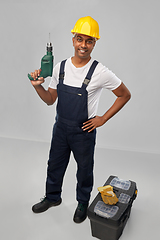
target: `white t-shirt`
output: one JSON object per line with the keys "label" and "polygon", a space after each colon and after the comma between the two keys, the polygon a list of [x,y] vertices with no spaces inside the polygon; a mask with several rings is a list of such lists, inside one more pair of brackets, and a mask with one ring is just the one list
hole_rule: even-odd
{"label": "white t-shirt", "polygon": [[[121,80],[111,71],[100,63],[99,62],[95,69],[90,82],[86,89],[87,89],[88,93],[88,116],[89,118],[94,117],[97,113],[98,104],[101,93],[103,88],[109,90],[113,90],[120,86],[121,82]],[[75,87],[81,87],[84,80],[94,59],[90,58],[92,59],[84,66],[79,68],[76,68],[72,63],[71,58],[68,58],[65,64],[65,67],[64,72],[65,70],[64,84]],[[53,89],[57,89],[57,85],[59,81],[60,62],[53,68],[53,73],[49,87]]]}

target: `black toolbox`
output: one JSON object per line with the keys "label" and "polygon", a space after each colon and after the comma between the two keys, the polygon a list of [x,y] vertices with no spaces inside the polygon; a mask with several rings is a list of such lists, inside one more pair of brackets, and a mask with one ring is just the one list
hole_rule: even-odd
{"label": "black toolbox", "polygon": [[102,240],[118,240],[122,233],[128,219],[130,215],[132,204],[135,199],[137,195],[137,190],[136,183],[132,181],[126,181],[122,180],[115,176],[110,176],[106,182],[105,182],[104,186],[109,185],[113,186],[113,190],[119,200],[114,206],[108,205],[103,202],[101,196],[100,192],[98,194],[89,207],[87,213],[90,220],[92,236]]}

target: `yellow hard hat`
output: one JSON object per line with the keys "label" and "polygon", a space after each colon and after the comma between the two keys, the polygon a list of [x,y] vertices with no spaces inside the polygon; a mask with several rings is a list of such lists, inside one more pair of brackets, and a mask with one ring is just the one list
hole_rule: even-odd
{"label": "yellow hard hat", "polygon": [[92,17],[88,16],[87,17],[83,17],[79,19],[78,20],[75,25],[73,29],[71,31],[73,34],[76,33],[87,35],[93,37],[97,39],[97,40],[100,39],[99,32],[99,26],[96,20],[95,21]]}

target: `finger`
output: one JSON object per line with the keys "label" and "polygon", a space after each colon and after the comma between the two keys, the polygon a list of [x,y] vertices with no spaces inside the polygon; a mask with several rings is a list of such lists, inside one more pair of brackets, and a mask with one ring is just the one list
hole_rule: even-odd
{"label": "finger", "polygon": [[90,120],[88,121],[84,123],[83,122],[83,127],[91,126],[94,122],[93,120]]}
{"label": "finger", "polygon": [[90,126],[82,130],[85,131],[92,132],[96,127],[93,125],[91,126]]}
{"label": "finger", "polygon": [[34,80],[37,80],[37,75],[34,75]]}
{"label": "finger", "polygon": [[90,123],[94,121],[95,121],[95,119],[99,116],[96,116],[92,118],[83,123],[83,125],[89,124]]}
{"label": "finger", "polygon": [[85,131],[91,128],[92,127],[94,126],[91,124],[87,125],[86,125],[81,128]]}
{"label": "finger", "polygon": [[87,121],[82,124],[85,125],[86,125],[90,123],[92,121],[90,120]]}
{"label": "finger", "polygon": [[36,79],[35,74],[34,72],[30,72],[32,73],[30,74],[34,81]]}
{"label": "finger", "polygon": [[88,131],[88,132],[92,132],[96,127],[94,127],[89,130]]}
{"label": "finger", "polygon": [[38,69],[38,77],[40,75],[41,71],[41,69]]}
{"label": "finger", "polygon": [[35,75],[37,79],[38,76],[38,70],[35,70]]}
{"label": "finger", "polygon": [[88,125],[86,125],[81,128],[84,130],[86,130],[90,128],[92,126]]}
{"label": "finger", "polygon": [[40,81],[44,81],[44,78],[43,77],[39,77],[38,80]]}
{"label": "finger", "polygon": [[31,75],[31,76],[33,79],[34,80],[35,80],[35,76],[34,71]]}
{"label": "finger", "polygon": [[95,128],[97,125],[97,124],[93,122],[94,123],[89,124],[86,128],[87,129]]}

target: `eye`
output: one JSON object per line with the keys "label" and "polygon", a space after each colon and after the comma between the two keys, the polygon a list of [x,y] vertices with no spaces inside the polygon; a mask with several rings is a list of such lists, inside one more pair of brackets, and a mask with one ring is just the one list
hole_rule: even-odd
{"label": "eye", "polygon": [[80,42],[83,40],[81,38],[77,38],[77,41]]}
{"label": "eye", "polygon": [[87,40],[87,44],[93,44],[93,40]]}

